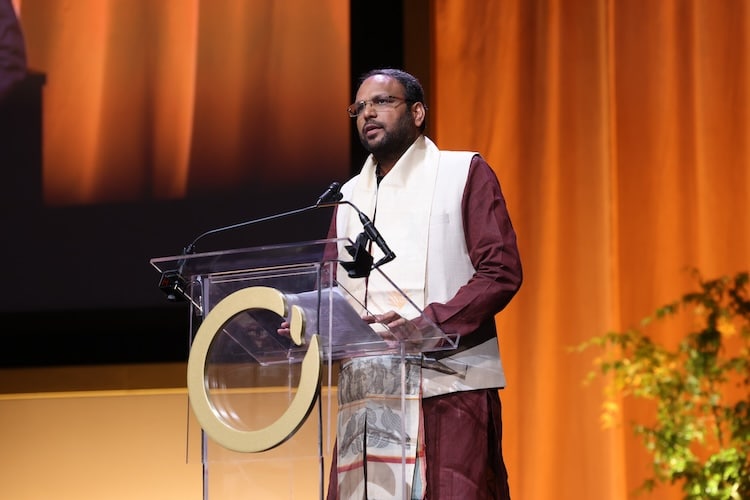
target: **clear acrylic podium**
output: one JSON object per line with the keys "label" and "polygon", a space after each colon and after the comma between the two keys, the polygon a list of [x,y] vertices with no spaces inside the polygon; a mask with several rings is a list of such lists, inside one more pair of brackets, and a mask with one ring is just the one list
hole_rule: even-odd
{"label": "clear acrylic podium", "polygon": [[[338,361],[358,356],[386,353],[404,357],[430,350],[451,350],[457,347],[459,338],[444,334],[406,296],[407,312],[400,312],[420,334],[421,343],[392,340],[399,335],[383,324],[365,322],[362,317],[370,312],[336,281],[336,272],[343,272],[335,250],[339,240],[330,239],[307,242],[155,258],[149,262],[161,273],[160,287],[172,298],[188,301],[190,312],[188,379],[188,461],[203,464],[203,499],[267,498],[324,499],[336,432],[336,389]],[[394,292],[404,294],[379,269],[373,269],[393,285]]]}

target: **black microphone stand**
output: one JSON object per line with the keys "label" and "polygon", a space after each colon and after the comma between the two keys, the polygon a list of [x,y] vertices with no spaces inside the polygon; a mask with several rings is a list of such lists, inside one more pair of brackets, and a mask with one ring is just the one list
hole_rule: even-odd
{"label": "black microphone stand", "polygon": [[[341,185],[337,182],[333,182],[319,198],[315,204],[301,208],[260,218],[212,229],[204,232],[195,237],[183,250],[182,255],[186,256],[195,253],[196,246],[198,241],[210,235],[230,230],[299,214],[318,208],[331,207],[336,205],[342,196],[340,192]],[[185,300],[188,296],[186,292],[187,285],[182,275],[187,259],[181,259],[177,269],[164,272],[161,277],[159,287],[167,296],[168,300],[176,302]]]}
{"label": "black microphone stand", "polygon": [[[339,261],[351,278],[368,277],[372,270],[394,259],[396,255],[388,246],[370,219],[357,207],[349,201],[341,201],[343,196],[340,191],[341,185],[334,181],[318,199],[316,203],[305,207],[256,219],[246,221],[205,231],[192,240],[183,250],[182,255],[186,256],[194,253],[198,242],[209,235],[295,215],[319,208],[333,207],[344,204],[348,205],[355,210],[363,226],[363,232],[358,236],[353,244],[345,247],[347,251],[354,260],[350,261]],[[184,300],[186,296],[186,284],[182,276],[182,272],[187,259],[181,259],[178,269],[168,271],[162,274],[159,286],[167,295],[168,299],[172,301]],[[377,263],[373,264],[373,257],[367,248],[369,241],[373,241],[380,248],[384,255]]]}
{"label": "black microphone stand", "polygon": [[[384,239],[375,227],[373,223],[363,212],[350,202],[345,200],[337,202],[337,204],[346,204],[353,208],[356,212],[363,226],[363,232],[359,234],[353,245],[348,245],[345,247],[348,252],[354,259],[352,262],[341,262],[342,267],[347,270],[349,277],[353,278],[368,277],[371,271],[392,260],[396,257],[395,253],[389,248]],[[367,249],[367,242],[372,241],[380,248],[384,255],[377,263],[373,264],[373,257]]]}

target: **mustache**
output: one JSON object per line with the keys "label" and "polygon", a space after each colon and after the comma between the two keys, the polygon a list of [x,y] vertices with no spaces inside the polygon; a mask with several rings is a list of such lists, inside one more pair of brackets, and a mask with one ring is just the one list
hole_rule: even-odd
{"label": "mustache", "polygon": [[362,129],[363,131],[368,128],[368,127],[373,126],[381,128],[384,128],[382,124],[378,121],[374,119],[369,119],[363,124]]}

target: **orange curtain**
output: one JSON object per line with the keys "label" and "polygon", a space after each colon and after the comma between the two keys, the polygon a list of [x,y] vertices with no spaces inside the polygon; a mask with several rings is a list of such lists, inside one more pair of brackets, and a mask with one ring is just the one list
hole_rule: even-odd
{"label": "orange curtain", "polygon": [[[750,200],[748,91],[750,8],[744,0],[486,0],[479,2],[431,0],[433,68],[430,125],[441,148],[480,150],[498,172],[519,237],[526,280],[517,298],[498,318],[509,387],[503,391],[506,455],[514,498],[529,500],[594,500],[627,498],[650,467],[627,422],[644,411],[625,402],[622,427],[604,431],[600,425],[601,385],[582,386],[594,354],[572,354],[568,348],[604,331],[627,327],[693,285],[684,268],[697,266],[707,278],[750,268]],[[44,192],[48,204],[181,198],[192,190],[242,182],[267,183],[270,178],[330,181],[347,176],[349,122],[341,117],[349,96],[348,0],[307,1],[179,0],[13,0],[21,13],[31,68],[46,73],[44,131]],[[680,498],[674,487],[642,498]],[[301,34],[289,43],[281,33]]]}
{"label": "orange curtain", "polygon": [[[750,6],[744,0],[626,0],[491,0],[484,2],[431,1],[433,60],[433,129],[438,145],[446,149],[481,150],[500,176],[518,234],[526,281],[514,302],[498,318],[503,355],[510,386],[502,392],[505,421],[505,448],[513,497],[528,500],[612,500],[628,498],[650,471],[649,457],[631,432],[629,421],[649,415],[626,401],[620,427],[605,431],[600,424],[601,385],[586,387],[581,383],[591,366],[593,355],[570,353],[569,348],[594,335],[632,326],[658,306],[677,298],[694,284],[684,268],[695,267],[708,279],[750,268],[750,195],[748,98],[750,94]],[[679,488],[662,488],[641,498],[681,498]],[[661,335],[679,337],[679,330]]]}
{"label": "orange curtain", "polygon": [[250,184],[265,186],[304,182],[325,185],[332,179],[345,177],[349,171],[348,137],[350,124],[343,113],[349,98],[349,0],[304,1],[186,0],[15,0],[24,29],[30,69],[46,74],[44,113],[44,198],[48,206],[183,198],[191,194],[215,193]]}

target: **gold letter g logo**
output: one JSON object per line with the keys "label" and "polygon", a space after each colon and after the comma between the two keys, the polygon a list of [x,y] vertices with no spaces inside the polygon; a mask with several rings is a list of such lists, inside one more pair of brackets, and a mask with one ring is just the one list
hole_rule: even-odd
{"label": "gold letter g logo", "polygon": [[[301,426],[309,414],[318,396],[321,371],[321,359],[317,334],[312,336],[302,365],[299,387],[291,404],[278,420],[264,428],[252,431],[239,430],[228,424],[211,403],[206,387],[205,370],[208,352],[215,335],[236,315],[248,309],[267,309],[283,317],[287,316],[288,306],[286,297],[279,291],[273,288],[259,286],[246,288],[232,293],[220,301],[207,315],[199,328],[191,347],[188,363],[188,378],[187,382],[189,399],[195,415],[206,434],[219,444],[229,449],[240,452],[260,452],[276,447],[292,436]],[[304,317],[301,309],[294,305],[291,312],[290,328],[294,342],[301,346],[304,338]]]}

